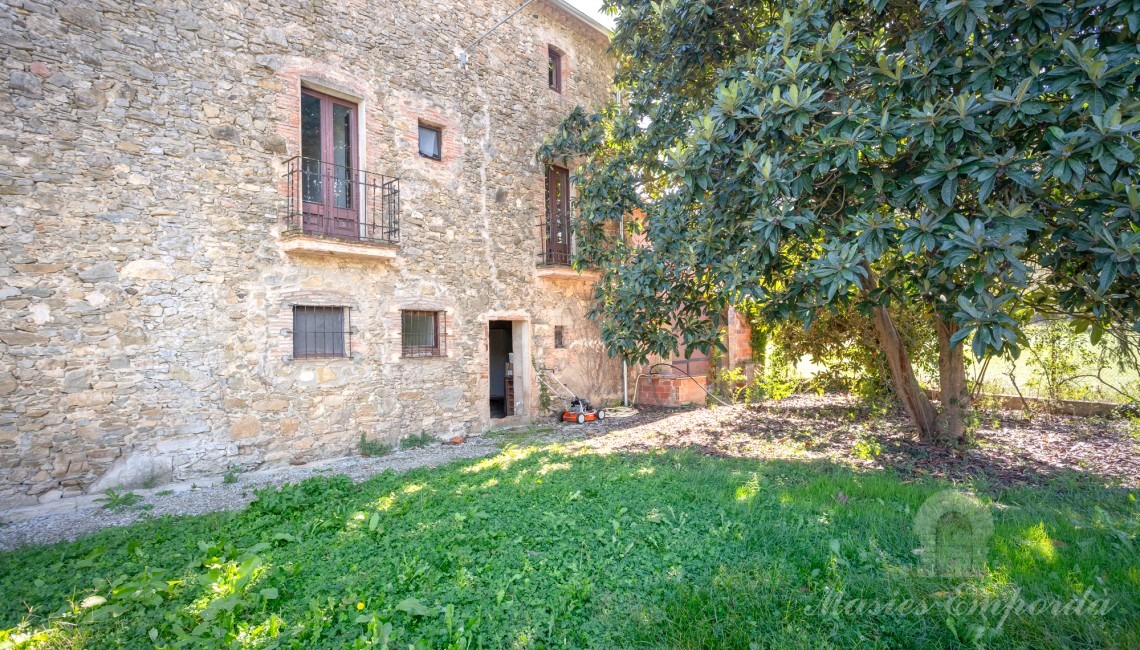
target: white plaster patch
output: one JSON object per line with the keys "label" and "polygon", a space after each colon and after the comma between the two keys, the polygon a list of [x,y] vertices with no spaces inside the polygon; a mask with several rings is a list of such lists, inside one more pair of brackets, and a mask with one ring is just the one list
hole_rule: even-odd
{"label": "white plaster patch", "polygon": [[90,293],[85,296],[85,300],[93,307],[97,308],[105,305],[108,301],[107,297],[100,292],[96,291]]}
{"label": "white plaster patch", "polygon": [[31,306],[29,309],[30,314],[28,320],[38,325],[47,323],[53,320],[50,313],[50,307],[46,304],[38,303]]}
{"label": "white plaster patch", "polygon": [[304,382],[309,382],[315,380],[315,375],[313,371],[309,370],[301,371],[298,376],[298,380]]}
{"label": "white plaster patch", "polygon": [[149,280],[158,280],[169,281],[174,279],[174,275],[170,268],[161,262],[156,260],[136,260],[128,263],[123,267],[120,275],[124,278],[133,278]]}

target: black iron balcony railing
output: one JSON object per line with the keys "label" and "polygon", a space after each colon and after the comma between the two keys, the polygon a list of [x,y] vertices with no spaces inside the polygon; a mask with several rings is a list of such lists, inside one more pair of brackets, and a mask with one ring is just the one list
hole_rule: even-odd
{"label": "black iron balcony railing", "polygon": [[400,204],[399,179],[313,159],[296,157],[288,160],[287,182],[288,202],[285,217],[285,231],[338,239],[374,243],[393,244],[399,242],[399,218]]}
{"label": "black iron balcony railing", "polygon": [[572,255],[569,251],[565,251],[558,249],[551,250],[546,248],[545,244],[549,243],[544,240],[544,249],[540,254],[539,264],[549,266],[571,266],[572,262]]}
{"label": "black iron balcony railing", "polygon": [[573,258],[573,250],[572,239],[569,227],[568,218],[564,216],[556,216],[552,218],[548,215],[544,220],[544,225],[538,264],[548,266],[571,266]]}

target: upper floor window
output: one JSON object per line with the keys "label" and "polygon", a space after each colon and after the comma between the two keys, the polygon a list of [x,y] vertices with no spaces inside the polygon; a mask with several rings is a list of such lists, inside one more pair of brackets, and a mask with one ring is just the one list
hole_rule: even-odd
{"label": "upper floor window", "polygon": [[[325,240],[348,240],[389,245],[399,242],[399,179],[364,170],[361,134],[364,130],[364,117],[357,102],[301,86],[296,117],[299,123],[300,153],[287,161],[287,179],[282,188],[288,198],[284,218],[282,241],[286,252],[304,255],[318,250],[312,246],[325,246],[328,253],[333,242],[318,243]],[[364,247],[354,247],[359,253]]]}
{"label": "upper floor window", "polygon": [[301,99],[301,197],[304,204],[304,230],[311,233],[351,238],[360,237],[357,188],[354,176],[358,165],[356,150],[357,108],[353,103],[308,89],[303,89]]}
{"label": "upper floor window", "polygon": [[420,155],[435,160],[441,160],[441,153],[442,131],[440,128],[421,123],[419,125],[419,151]]}
{"label": "upper floor window", "polygon": [[562,55],[551,47],[548,47],[548,81],[549,87],[557,92],[561,92],[562,88]]}
{"label": "upper floor window", "polygon": [[333,358],[349,356],[350,327],[347,307],[310,306],[294,305],[293,310],[293,359],[316,358]]}
{"label": "upper floor window", "polygon": [[554,328],[554,347],[560,349],[566,347],[565,340],[565,331],[564,326],[556,325]]}
{"label": "upper floor window", "polygon": [[567,169],[559,166],[548,166],[546,172],[546,222],[543,240],[542,263],[548,265],[569,265],[571,261],[570,194],[569,173]]}

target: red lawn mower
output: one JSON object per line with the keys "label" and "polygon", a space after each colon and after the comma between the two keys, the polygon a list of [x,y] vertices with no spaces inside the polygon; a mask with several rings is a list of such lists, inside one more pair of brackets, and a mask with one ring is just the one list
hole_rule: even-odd
{"label": "red lawn mower", "polygon": [[[579,424],[583,424],[588,421],[601,420],[605,418],[605,409],[594,409],[588,400],[577,397],[572,391],[555,377],[550,369],[543,368],[538,374],[539,381],[548,388],[548,390],[564,403],[564,409],[560,414],[556,414],[556,420],[563,422],[571,422]],[[549,372],[549,377],[545,374]]]}

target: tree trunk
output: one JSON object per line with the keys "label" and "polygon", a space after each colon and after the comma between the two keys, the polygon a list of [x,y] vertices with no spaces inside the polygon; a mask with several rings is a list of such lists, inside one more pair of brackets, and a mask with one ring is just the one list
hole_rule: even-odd
{"label": "tree trunk", "polygon": [[938,434],[937,441],[947,443],[961,443],[965,437],[965,416],[970,407],[971,401],[965,378],[964,351],[961,343],[951,350],[950,339],[959,328],[953,321],[945,321],[936,315],[935,319],[939,348],[940,399],[941,406],[938,422]]}
{"label": "tree trunk", "polygon": [[915,425],[920,439],[925,442],[934,441],[938,438],[936,412],[928,396],[919,386],[903,342],[888,311],[883,307],[877,307],[873,311],[875,329],[882,349],[886,356],[896,394],[903,404]]}

